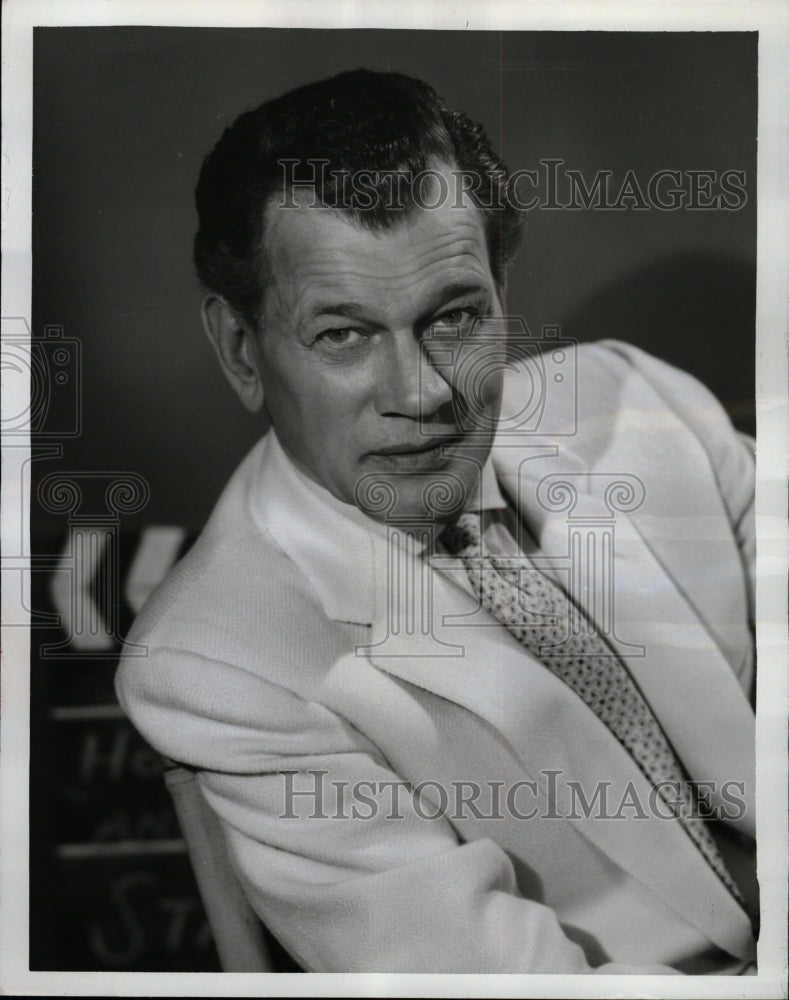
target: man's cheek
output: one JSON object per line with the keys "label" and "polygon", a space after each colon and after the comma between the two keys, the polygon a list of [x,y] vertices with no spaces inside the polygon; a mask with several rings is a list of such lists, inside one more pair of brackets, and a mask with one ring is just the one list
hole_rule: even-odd
{"label": "man's cheek", "polygon": [[462,430],[482,432],[495,429],[495,420],[500,408],[503,382],[503,357],[501,351],[494,345],[477,346],[468,350],[458,366],[455,380],[453,384],[456,396],[457,421]]}

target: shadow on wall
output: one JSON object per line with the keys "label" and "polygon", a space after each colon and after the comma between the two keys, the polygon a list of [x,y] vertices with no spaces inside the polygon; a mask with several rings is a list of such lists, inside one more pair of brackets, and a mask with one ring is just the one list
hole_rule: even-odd
{"label": "shadow on wall", "polygon": [[738,430],[755,434],[755,267],[750,262],[728,255],[685,253],[670,256],[625,275],[584,300],[562,323],[562,334],[582,342],[608,338],[625,340],[695,375],[719,398]]}

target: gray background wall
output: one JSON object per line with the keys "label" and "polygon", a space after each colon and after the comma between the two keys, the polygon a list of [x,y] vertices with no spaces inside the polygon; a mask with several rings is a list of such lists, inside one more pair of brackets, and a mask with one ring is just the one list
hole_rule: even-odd
{"label": "gray background wall", "polygon": [[[217,368],[198,321],[199,296],[189,260],[195,221],[191,195],[202,158],[238,112],[303,82],[356,66],[397,70],[425,78],[449,101],[483,122],[511,168],[539,168],[540,159],[560,159],[589,179],[604,168],[620,180],[629,168],[644,182],[658,169],[744,170],[747,202],[736,211],[576,211],[543,209],[530,212],[525,243],[510,279],[509,310],[524,315],[532,332],[551,322],[581,340],[621,336],[701,376],[723,401],[741,428],[753,428],[756,123],[756,34],[517,33],[116,28],[44,28],[36,31],[34,110],[34,333],[53,323],[82,343],[83,417],[81,437],[64,441],[63,470],[134,470],[151,484],[151,501],[127,526],[153,521],[200,526],[231,471],[259,434],[259,427],[241,408]],[[43,531],[56,521],[35,511],[35,524]],[[40,476],[59,464],[41,461]]]}

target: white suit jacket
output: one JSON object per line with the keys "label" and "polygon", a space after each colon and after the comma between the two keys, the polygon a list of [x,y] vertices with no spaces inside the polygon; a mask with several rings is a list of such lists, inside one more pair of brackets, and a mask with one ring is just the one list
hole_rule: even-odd
{"label": "white suit jacket", "polygon": [[[120,702],[142,734],[165,755],[200,769],[203,793],[222,821],[232,855],[256,911],[305,969],[312,971],[467,972],[739,972],[755,954],[750,922],[678,823],[649,810],[650,786],[627,752],[574,693],[478,609],[448,556],[428,569],[431,628],[409,627],[406,587],[391,588],[392,559],[384,528],[300,476],[268,434],[236,471],[199,540],[146,605],[128,639],[148,647],[148,656],[123,658],[116,683]],[[608,525],[614,505],[613,588],[615,631],[630,669],[691,778],[710,783],[712,800],[728,823],[753,836],[754,717],[747,694],[752,684],[753,454],[709,393],[697,381],[632,347],[605,341],[578,349],[579,396],[545,400],[541,435],[499,435],[491,452],[498,479],[558,572],[568,563],[568,528]],[[442,808],[441,791],[463,784],[514,794],[503,818],[490,808]],[[502,413],[513,414],[525,391],[524,372],[508,374]],[[581,587],[575,596],[603,629],[611,604]],[[603,783],[611,808],[584,810],[572,788],[590,799]],[[571,510],[554,477],[558,475],[578,490]],[[427,798],[416,805],[409,791],[420,784]],[[627,483],[605,496],[612,477]],[[315,805],[319,783],[327,801]]]}

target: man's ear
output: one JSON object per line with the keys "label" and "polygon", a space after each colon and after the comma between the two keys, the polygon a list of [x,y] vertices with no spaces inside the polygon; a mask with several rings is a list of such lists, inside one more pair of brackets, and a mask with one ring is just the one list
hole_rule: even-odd
{"label": "man's ear", "polygon": [[263,405],[263,388],[258,367],[258,355],[255,349],[255,331],[242,321],[221,296],[211,293],[202,301],[201,314],[204,329],[216,352],[222,370],[244,405],[251,412],[257,412]]}

